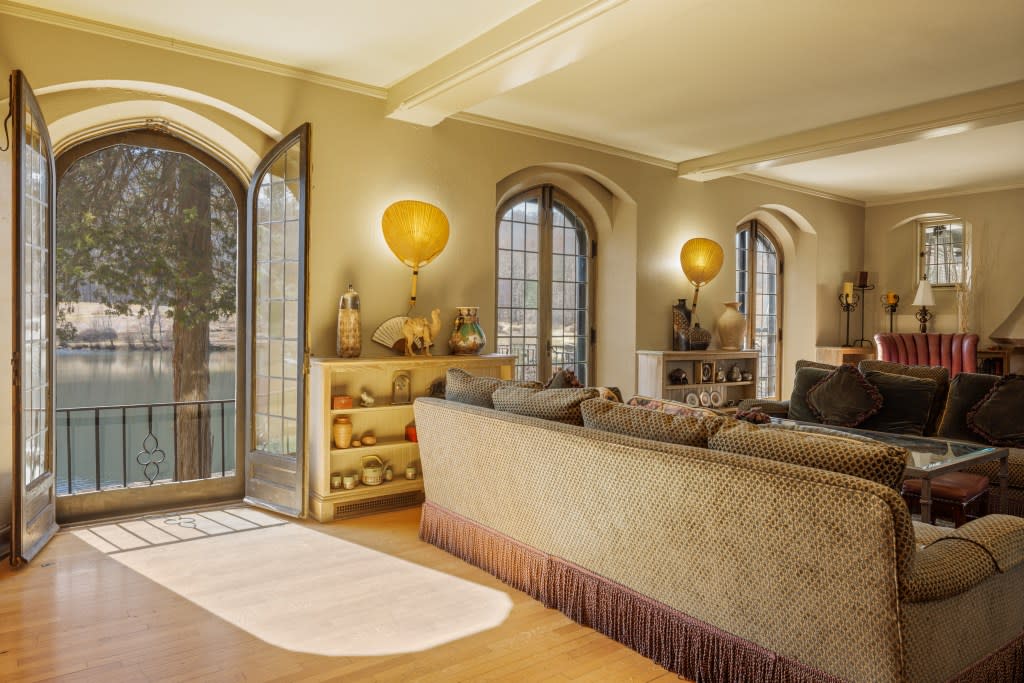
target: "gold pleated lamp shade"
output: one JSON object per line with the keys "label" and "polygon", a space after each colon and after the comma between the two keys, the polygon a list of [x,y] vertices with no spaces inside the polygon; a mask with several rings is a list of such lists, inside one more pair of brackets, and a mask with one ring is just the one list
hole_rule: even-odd
{"label": "gold pleated lamp shade", "polygon": [[406,265],[413,269],[412,291],[410,301],[410,307],[415,304],[418,269],[431,261],[442,252],[447,243],[449,235],[449,220],[441,209],[431,204],[415,200],[402,200],[392,204],[385,209],[382,219],[382,229],[386,243],[397,258]]}
{"label": "gold pleated lamp shade", "polygon": [[683,246],[680,253],[680,264],[685,275],[694,287],[698,288],[710,282],[719,272],[723,263],[724,255],[722,247],[713,240],[705,238],[694,238],[687,241]]}

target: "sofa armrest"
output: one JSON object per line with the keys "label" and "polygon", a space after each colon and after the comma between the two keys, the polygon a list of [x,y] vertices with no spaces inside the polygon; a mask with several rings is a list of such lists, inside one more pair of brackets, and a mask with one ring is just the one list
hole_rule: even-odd
{"label": "sofa armrest", "polygon": [[1006,515],[990,515],[971,522],[936,538],[916,554],[907,584],[907,590],[903,598],[909,602],[921,602],[944,599],[963,593],[993,575],[1006,572],[1024,561],[1024,519]]}
{"label": "sofa armrest", "polygon": [[[1019,564],[1024,563],[1024,518],[997,514],[986,516],[971,522],[956,530],[955,536],[974,543],[986,550],[1000,571],[1005,573]],[[939,539],[936,543],[947,540]]]}
{"label": "sofa armrest", "polygon": [[738,409],[743,411],[758,410],[772,417],[779,417],[784,418],[788,417],[789,411],[789,400],[778,401],[766,399],[742,399],[738,405]]}

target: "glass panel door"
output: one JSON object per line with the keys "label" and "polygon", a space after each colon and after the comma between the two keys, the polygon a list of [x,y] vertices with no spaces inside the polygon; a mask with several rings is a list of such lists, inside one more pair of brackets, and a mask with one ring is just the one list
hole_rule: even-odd
{"label": "glass panel door", "polygon": [[560,201],[552,200],[551,309],[551,370],[564,369],[573,371],[582,385],[589,384],[587,351],[589,344],[588,300],[589,296],[588,280],[590,244],[585,226],[577,214]]}
{"label": "glass panel door", "polygon": [[538,191],[516,203],[502,215],[498,226],[497,277],[497,335],[496,346],[498,353],[516,356],[515,376],[517,380],[542,380],[547,378],[539,376],[540,358],[538,351],[540,340],[541,283],[540,276],[541,227],[540,192]]}
{"label": "glass panel door", "polygon": [[305,318],[309,124],[303,125],[280,142],[259,165],[249,190],[249,300],[247,320],[247,422],[246,501],[295,516],[305,515],[304,395],[308,348]]}
{"label": "glass panel door", "polygon": [[50,139],[36,100],[26,79],[19,70],[12,74],[13,88],[12,108],[14,115],[14,221],[17,232],[14,260],[14,287],[15,336],[13,365],[14,393],[14,506],[12,538],[12,562],[31,561],[57,530],[56,520],[52,406],[52,363],[54,328],[52,296],[54,279],[53,258],[55,194],[54,189],[54,164]]}

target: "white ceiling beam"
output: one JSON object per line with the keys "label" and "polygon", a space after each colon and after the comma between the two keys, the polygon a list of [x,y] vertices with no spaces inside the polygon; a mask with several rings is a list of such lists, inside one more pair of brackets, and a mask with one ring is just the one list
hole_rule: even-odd
{"label": "white ceiling beam", "polygon": [[[553,72],[607,47],[623,38],[622,25],[611,18],[612,11],[627,4],[631,0],[541,0],[520,13],[390,87],[387,98],[387,117],[430,127],[478,103]],[[632,0],[637,5],[643,5],[645,0]]]}
{"label": "white ceiling beam", "polygon": [[771,167],[835,156],[848,153],[959,133],[983,127],[1024,120],[1024,80],[817,128],[735,148],[724,152],[683,161],[678,166],[678,177],[702,181],[756,171]]}

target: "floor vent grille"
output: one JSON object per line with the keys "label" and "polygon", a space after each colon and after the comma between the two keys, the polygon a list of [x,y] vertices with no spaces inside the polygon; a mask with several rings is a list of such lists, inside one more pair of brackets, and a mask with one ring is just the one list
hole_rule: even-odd
{"label": "floor vent grille", "polygon": [[424,495],[422,491],[408,491],[401,493],[377,497],[376,498],[346,503],[339,503],[334,506],[334,520],[349,518],[382,511],[398,509],[418,505],[424,502]]}

